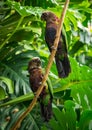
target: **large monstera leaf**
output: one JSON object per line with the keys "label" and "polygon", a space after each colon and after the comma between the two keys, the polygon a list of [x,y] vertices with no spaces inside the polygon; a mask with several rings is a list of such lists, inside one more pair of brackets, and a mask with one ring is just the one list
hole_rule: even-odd
{"label": "large monstera leaf", "polygon": [[[26,110],[27,106],[26,101],[24,104],[22,103],[19,105],[14,105],[10,107],[9,106],[2,109],[0,109],[0,115],[1,113],[0,120],[0,130],[5,130],[3,129],[10,130],[13,125],[17,120],[22,113]],[[39,106],[36,106],[36,108],[34,108],[34,110],[30,113],[28,115],[22,123],[20,129],[21,130],[25,129],[26,130],[32,129],[37,130],[39,130],[40,125],[41,121],[41,119],[39,115],[40,115]]]}
{"label": "large monstera leaf", "polygon": [[[8,49],[9,53],[8,51],[6,55],[6,52],[4,55],[4,50],[2,50],[3,57],[0,63],[0,75],[4,76],[11,79],[13,81],[14,85],[15,94],[18,96],[19,95],[25,94],[30,91],[28,80],[28,75],[27,68],[29,60],[34,56],[36,56],[39,54],[36,51],[32,50],[26,51],[23,46],[18,46],[14,48],[10,48],[10,51],[7,47],[6,50],[7,51]],[[21,50],[23,52],[20,52],[20,48]]]}
{"label": "large monstera leaf", "polygon": [[[83,65],[82,65],[77,62],[76,61],[75,59],[71,58],[70,57],[71,65],[71,69],[72,71],[68,78],[60,80],[61,79],[57,79],[55,83],[54,81],[54,85],[52,81],[52,83],[55,88],[54,93],[55,91],[56,97],[60,93],[58,92],[65,90],[69,88],[71,89],[70,91],[70,95],[77,104],[81,107],[83,108],[81,109],[91,109],[92,107],[91,97],[92,93],[92,69],[90,67]],[[69,97],[68,98],[69,100]]]}
{"label": "large monstera leaf", "polygon": [[[0,77],[0,90],[2,90],[2,98],[0,95],[0,99],[4,99],[0,101],[0,104],[7,103],[9,100],[12,104],[19,103],[20,101],[20,100],[18,101],[16,97],[21,96],[22,94],[22,101],[23,103],[17,105],[15,105],[9,106],[9,105],[4,108],[1,108],[0,111],[1,115],[3,112],[4,114],[0,116],[0,124],[1,128],[0,129],[3,130],[3,129],[10,130],[10,129],[15,122],[16,122],[18,118],[24,111],[28,106],[30,102],[25,103],[27,102],[23,102],[24,100],[24,99],[23,95],[27,94],[30,92],[29,97],[31,96],[31,90],[29,84],[28,70],[27,69],[28,63],[31,59],[31,58],[35,56],[39,56],[38,52],[32,49],[33,48],[29,46],[29,50],[25,50],[27,49],[23,46],[25,45],[20,45],[20,46],[16,44],[16,46],[10,45],[12,46],[6,46],[6,51],[3,49],[2,48],[1,54],[0,71],[0,75],[2,75],[2,77]],[[35,119],[40,120],[39,113],[39,111],[37,112],[37,109],[40,110],[39,107],[33,110],[35,111],[39,114],[34,114],[32,116],[32,113],[36,113],[35,112],[33,112],[27,116],[27,118],[23,121],[27,123],[23,123],[21,128],[19,129],[26,129],[30,128],[31,129],[38,130],[39,128]],[[30,100],[33,98],[33,94],[32,93],[32,97]],[[38,116],[35,118],[34,117],[34,116]],[[12,98],[13,100],[13,101],[11,100]]]}
{"label": "large monstera leaf", "polygon": [[72,79],[72,83],[70,83],[71,85],[70,84],[71,88],[71,95],[74,99],[76,102],[77,103],[78,103],[80,107],[85,110],[86,109],[91,109],[92,107],[91,97],[92,93],[92,69],[89,67],[84,65],[80,65],[72,59],[73,67],[73,71],[77,71],[75,72],[74,73],[74,77],[76,78]]}

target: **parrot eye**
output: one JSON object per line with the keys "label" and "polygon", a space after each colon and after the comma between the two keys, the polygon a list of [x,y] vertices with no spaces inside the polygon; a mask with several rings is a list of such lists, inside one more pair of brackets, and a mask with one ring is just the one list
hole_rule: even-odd
{"label": "parrot eye", "polygon": [[40,66],[41,64],[41,62],[39,58],[37,61],[37,66]]}
{"label": "parrot eye", "polygon": [[46,13],[41,14],[44,16],[42,17],[47,17],[49,15]]}
{"label": "parrot eye", "polygon": [[40,66],[41,64],[41,60],[37,57],[35,57],[32,62],[33,62],[33,65]]}
{"label": "parrot eye", "polygon": [[46,20],[48,16],[48,13],[44,12],[46,13],[42,13],[41,19],[44,20]]}

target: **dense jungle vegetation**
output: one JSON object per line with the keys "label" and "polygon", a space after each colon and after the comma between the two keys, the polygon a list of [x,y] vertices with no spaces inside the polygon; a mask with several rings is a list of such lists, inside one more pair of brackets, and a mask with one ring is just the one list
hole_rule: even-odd
{"label": "dense jungle vegetation", "polygon": [[[39,57],[42,62],[42,68],[45,69],[48,63],[48,58],[50,54],[47,46],[45,42],[44,36],[45,22],[41,21],[41,16],[42,12],[47,11],[53,11],[59,18],[64,5],[65,0],[1,0],[0,3],[0,130],[9,130],[12,126],[17,120],[20,115],[26,110],[34,96],[29,84],[28,67],[28,62],[34,57]],[[71,71],[70,75],[66,78],[62,79],[58,78],[55,62],[54,61],[49,74],[49,79],[53,88],[53,93],[54,97],[53,102],[53,116],[51,120],[47,123],[42,120],[40,109],[38,102],[33,109],[23,121],[19,130],[92,130],[92,0],[70,0],[69,7],[67,11],[66,16],[64,20],[64,26],[66,33],[68,51],[69,57],[71,64]]]}

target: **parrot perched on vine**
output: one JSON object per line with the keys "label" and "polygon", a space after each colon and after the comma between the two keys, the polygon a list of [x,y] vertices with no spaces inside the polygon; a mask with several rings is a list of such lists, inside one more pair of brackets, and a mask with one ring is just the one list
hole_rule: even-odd
{"label": "parrot perched on vine", "polygon": [[[53,92],[50,82],[47,82],[44,86],[42,91],[40,95],[39,96],[38,100],[40,104],[41,112],[44,119],[44,121],[49,121],[51,119],[52,115],[52,104],[53,96]],[[34,57],[29,63],[28,66],[29,78],[30,86],[34,94],[35,94],[38,88],[38,86],[39,88],[42,82],[43,76],[44,76],[43,73],[41,66],[41,61],[38,57]]]}
{"label": "parrot perched on vine", "polygon": [[[66,39],[64,33],[63,35],[63,31],[61,31],[61,33],[57,49],[55,57],[56,65],[58,73],[58,76],[61,78],[69,77],[68,76],[71,71],[70,63],[67,52]],[[54,42],[56,35],[57,28],[60,20],[54,13],[50,12],[43,12],[41,16],[41,19],[45,21],[46,21],[45,36],[45,40],[50,51],[51,52],[53,48]]]}

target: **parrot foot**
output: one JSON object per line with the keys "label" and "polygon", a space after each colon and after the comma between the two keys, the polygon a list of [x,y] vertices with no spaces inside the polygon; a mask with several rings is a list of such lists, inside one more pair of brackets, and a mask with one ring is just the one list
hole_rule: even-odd
{"label": "parrot foot", "polygon": [[52,50],[56,50],[56,49],[53,45],[51,48]]}
{"label": "parrot foot", "polygon": [[39,85],[43,84],[41,83],[43,82],[39,82]]}
{"label": "parrot foot", "polygon": [[34,96],[36,96],[36,92],[34,92]]}

